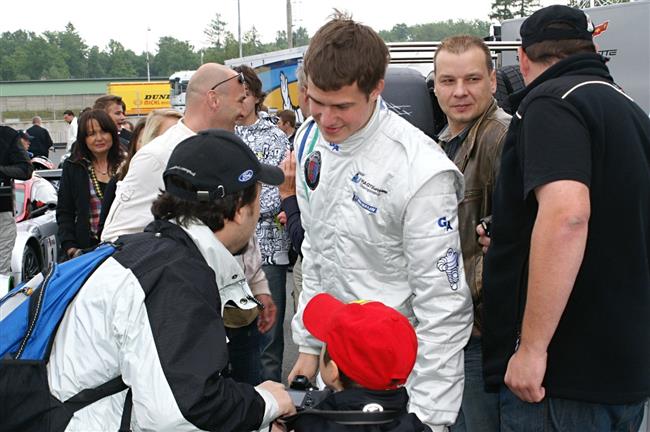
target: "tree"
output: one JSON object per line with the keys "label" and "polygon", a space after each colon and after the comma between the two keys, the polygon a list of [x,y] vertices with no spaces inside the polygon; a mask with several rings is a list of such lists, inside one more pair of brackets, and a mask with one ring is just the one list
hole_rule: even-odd
{"label": "tree", "polygon": [[293,32],[293,46],[298,47],[308,45],[310,41],[310,37],[306,28],[301,26]]}
{"label": "tree", "polygon": [[515,18],[510,8],[513,0],[494,0],[491,6],[492,11],[489,16],[490,19],[497,20],[501,22],[505,20]]}
{"label": "tree", "polygon": [[285,30],[280,30],[282,31],[277,31],[276,34],[275,45],[276,49],[287,49],[288,45],[287,34]]}
{"label": "tree", "polygon": [[136,71],[134,66],[131,62],[131,56],[129,52],[132,54],[133,52],[124,48],[122,44],[112,39],[111,38],[108,45],[109,63],[106,72],[109,77],[128,77],[136,75]]}
{"label": "tree", "polygon": [[393,26],[393,28],[389,31],[384,30],[379,32],[379,35],[387,42],[405,42],[411,40],[411,34],[410,29],[405,23],[400,23]]}
{"label": "tree", "polygon": [[193,45],[186,41],[181,41],[169,36],[160,37],[158,44],[158,52],[154,57],[152,63],[155,75],[169,76],[174,72],[179,70],[196,69],[200,64],[200,54],[194,51]]}
{"label": "tree", "polygon": [[540,7],[539,0],[494,0],[491,7],[493,12],[488,16],[492,19],[495,19],[501,21],[518,17],[527,17]]}
{"label": "tree", "polygon": [[88,52],[87,71],[88,77],[95,78],[102,77],[106,76],[106,72],[109,62],[108,56],[105,52],[101,52],[97,46],[93,46]]}
{"label": "tree", "polygon": [[226,22],[221,19],[221,14],[217,13],[208,26],[204,31],[204,33],[207,37],[212,47],[219,49],[223,48],[223,42],[226,35],[226,29],[225,31]]}
{"label": "tree", "polygon": [[243,55],[247,56],[257,54],[263,52],[262,48],[262,44],[259,33],[254,25],[250,30],[245,33],[242,38],[243,48]]}
{"label": "tree", "polygon": [[88,47],[78,33],[72,23],[68,23],[63,32],[45,32],[44,34],[51,44],[56,46],[59,50],[63,60],[67,66],[71,78],[82,78],[87,77],[87,57]]}

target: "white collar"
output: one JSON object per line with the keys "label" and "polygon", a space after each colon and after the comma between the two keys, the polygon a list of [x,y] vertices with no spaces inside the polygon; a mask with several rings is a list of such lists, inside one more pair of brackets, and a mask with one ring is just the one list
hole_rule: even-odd
{"label": "white collar", "polygon": [[380,117],[381,116],[385,115],[388,109],[381,96],[378,96],[377,100],[373,109],[373,112],[365,126],[340,143],[329,143],[334,152],[342,154],[348,154],[352,153],[367,143],[368,138],[372,136],[378,129],[381,124]]}
{"label": "white collar", "polygon": [[189,223],[187,227],[182,225],[178,224],[191,238],[208,264],[213,270],[215,274],[215,280],[217,284],[222,304],[222,309],[228,301],[234,302],[236,306],[242,309],[252,309],[258,305],[253,299],[254,297],[246,281],[244,271],[237,260],[218,239],[208,226],[198,221]]}

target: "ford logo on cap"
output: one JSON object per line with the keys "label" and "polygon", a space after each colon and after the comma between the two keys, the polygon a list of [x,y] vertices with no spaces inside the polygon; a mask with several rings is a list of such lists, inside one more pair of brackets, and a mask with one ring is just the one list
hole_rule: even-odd
{"label": "ford logo on cap", "polygon": [[240,174],[239,179],[238,177],[239,182],[243,183],[249,181],[253,176],[254,175],[253,170],[249,169]]}

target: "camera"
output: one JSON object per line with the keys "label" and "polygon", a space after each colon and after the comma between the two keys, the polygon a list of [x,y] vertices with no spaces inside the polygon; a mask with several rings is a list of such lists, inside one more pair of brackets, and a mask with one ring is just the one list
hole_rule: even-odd
{"label": "camera", "polygon": [[300,410],[314,407],[324,399],[331,393],[329,390],[318,390],[318,388],[312,384],[306,376],[298,375],[294,379],[290,384],[288,392],[294,404],[298,410]]}

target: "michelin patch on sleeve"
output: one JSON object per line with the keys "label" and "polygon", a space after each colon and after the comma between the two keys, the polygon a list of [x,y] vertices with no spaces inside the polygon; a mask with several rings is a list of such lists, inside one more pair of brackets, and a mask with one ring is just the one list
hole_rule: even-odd
{"label": "michelin patch on sleeve", "polygon": [[452,290],[456,291],[459,286],[459,261],[460,255],[458,251],[452,248],[448,248],[445,255],[437,260],[436,264],[438,269],[442,272],[446,274],[448,281]]}

